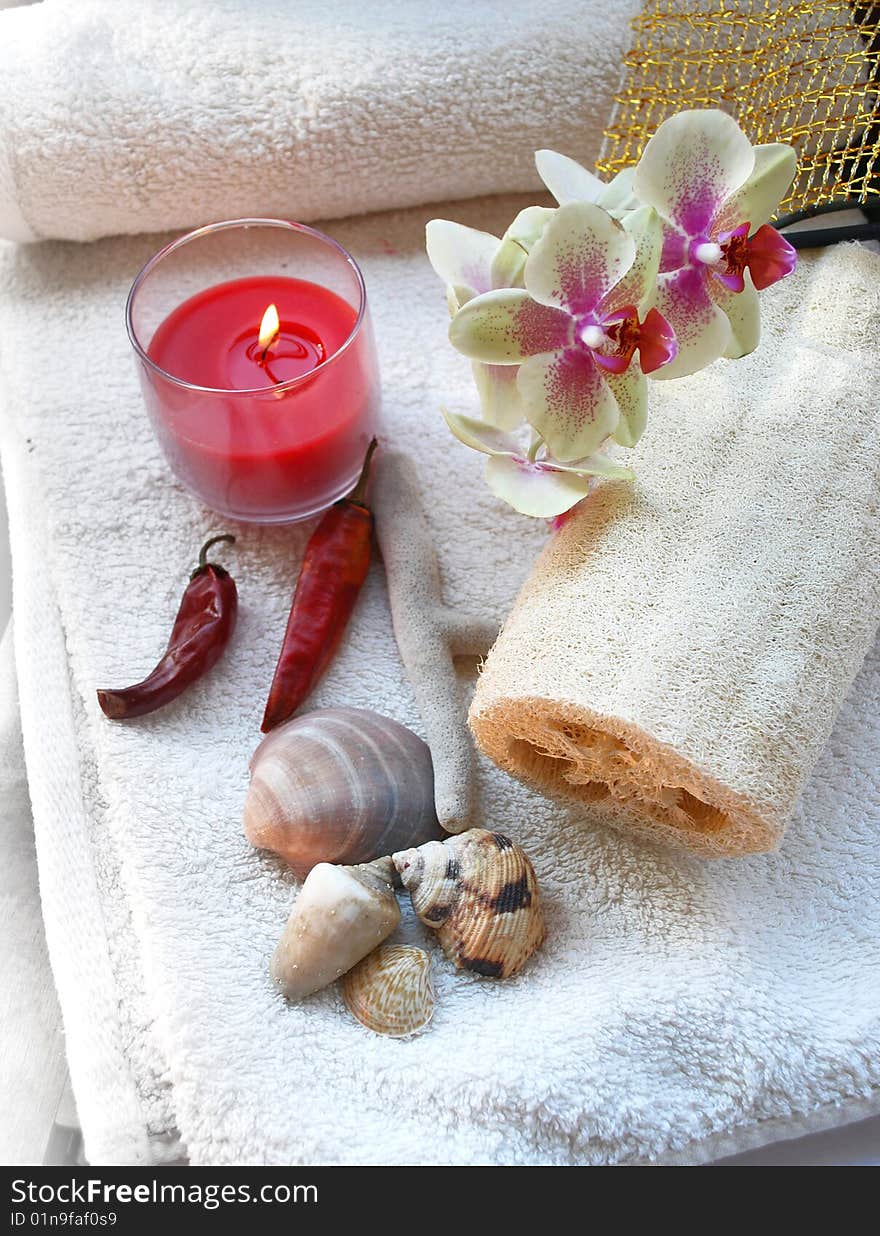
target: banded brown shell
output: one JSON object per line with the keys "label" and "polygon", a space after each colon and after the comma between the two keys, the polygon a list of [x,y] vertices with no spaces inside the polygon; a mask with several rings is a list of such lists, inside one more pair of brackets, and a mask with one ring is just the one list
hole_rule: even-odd
{"label": "banded brown shell", "polygon": [[271,731],[260,743],[251,760],[251,779],[244,807],[244,833],[253,846],[270,850],[285,859],[302,878],[319,862],[350,865],[368,862],[406,846],[415,846],[442,835],[435,812],[433,767],[429,747],[415,734],[395,721],[369,710],[341,707],[317,710],[290,721]]}
{"label": "banded brown shell", "polygon": [[367,956],[345,975],[342,981],[342,992],[345,1003],[356,1019],[375,1033],[398,1038],[410,1036],[425,1028],[433,1017],[434,999],[430,975],[431,962],[426,952],[419,948],[401,945],[382,945]]}
{"label": "banded brown shell", "polygon": [[504,978],[515,974],[542,943],[546,935],[537,881],[531,863],[522,848],[504,835],[475,828],[441,842],[435,841],[392,855],[392,860],[404,887],[410,894],[415,912],[424,923],[436,930],[444,951],[457,967],[485,976]]}

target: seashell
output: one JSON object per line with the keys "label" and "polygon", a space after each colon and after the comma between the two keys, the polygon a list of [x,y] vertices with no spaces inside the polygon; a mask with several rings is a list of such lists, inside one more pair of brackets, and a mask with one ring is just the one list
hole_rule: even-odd
{"label": "seashell", "polygon": [[419,737],[400,724],[371,711],[345,707],[318,710],[292,720],[268,733],[257,748],[251,760],[251,780],[244,808],[244,832],[251,844],[280,854],[302,878],[319,862],[359,864],[442,835],[434,807],[434,776],[430,750]]}
{"label": "seashell", "polygon": [[442,842],[435,841],[392,855],[392,860],[411,899],[416,914],[427,925],[435,929],[446,955],[460,968],[485,976],[505,978],[515,974],[541,945],[546,935],[535,872],[523,849],[502,834],[474,828]]}
{"label": "seashell", "polygon": [[385,940],[397,927],[402,916],[392,885],[393,867],[388,857],[370,863],[349,867],[318,863],[306,878],[272,959],[270,971],[273,980],[284,992],[288,999],[296,1001],[332,983]]}
{"label": "seashell", "polygon": [[430,976],[431,963],[428,954],[420,948],[398,945],[383,945],[367,956],[347,973],[342,981],[342,992],[345,1003],[357,1020],[376,1033],[392,1037],[405,1037],[416,1033],[426,1027],[433,1016],[434,998]]}

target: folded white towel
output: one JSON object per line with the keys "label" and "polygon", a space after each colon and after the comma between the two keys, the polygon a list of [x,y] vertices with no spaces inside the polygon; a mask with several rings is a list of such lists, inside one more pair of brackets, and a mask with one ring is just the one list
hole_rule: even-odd
{"label": "folded white towel", "polygon": [[[249,849],[241,833],[241,802],[306,529],[238,528],[239,542],[223,556],[239,581],[242,609],[234,644],[211,676],[168,709],[129,725],[112,725],[97,710],[93,688],[146,670],[164,644],[194,550],[217,521],[171,480],[148,428],[121,320],[128,283],[159,237],[0,249],[0,427],[13,537],[17,660],[49,946],[63,1007],[73,1080],[92,1161],[133,1161],[169,1151],[174,1126],[195,1163],[694,1162],[880,1109],[880,780],[877,766],[880,663],[875,651],[862,669],[777,854],[714,864],[648,847],[535,796],[488,764],[482,766],[483,819],[522,841],[534,861],[546,900],[549,941],[518,978],[501,984],[453,972],[428,933],[407,917],[404,936],[427,944],[434,961],[438,1003],[432,1028],[411,1043],[377,1038],[349,1018],[335,989],[290,1009],[271,988],[266,968],[296,889],[278,863]],[[477,456],[451,442],[436,406],[473,407],[468,363],[443,344],[447,308],[423,252],[423,223],[436,212],[497,232],[524,201],[499,200],[377,216],[330,227],[364,264],[377,328],[389,436],[416,459],[449,599],[470,611],[506,612],[547,531],[501,506],[481,484]],[[840,248],[804,262],[790,283],[768,290],[766,348],[831,353],[829,406],[860,398],[876,358],[816,340],[774,307],[793,294],[810,306],[819,287],[838,289],[822,312],[847,315],[861,298],[876,321],[877,258]],[[392,637],[381,564],[375,565],[340,656],[312,702],[373,707],[420,728]],[[655,426],[681,396],[679,383],[655,388]],[[748,387],[756,361],[744,359],[736,375]]]}
{"label": "folded white towel", "polygon": [[0,236],[18,240],[54,237],[81,240],[256,215],[307,220],[538,186],[531,152],[548,144],[593,163],[630,39],[629,19],[639,8],[638,0],[544,0],[539,9],[524,0],[331,0],[308,6],[276,0],[47,0],[34,8],[4,12],[0,18]]}

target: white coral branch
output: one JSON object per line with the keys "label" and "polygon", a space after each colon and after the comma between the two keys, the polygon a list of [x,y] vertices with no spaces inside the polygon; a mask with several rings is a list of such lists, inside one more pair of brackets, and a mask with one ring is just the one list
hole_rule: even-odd
{"label": "white coral branch", "polygon": [[444,604],[436,552],[424,514],[414,465],[404,454],[385,450],[375,458],[371,502],[387,578],[395,638],[421,714],[434,764],[436,810],[442,827],[453,834],[472,827],[475,808],[475,750],[467,727],[454,666],[454,656],[485,656],[495,639],[501,624],[458,613]]}

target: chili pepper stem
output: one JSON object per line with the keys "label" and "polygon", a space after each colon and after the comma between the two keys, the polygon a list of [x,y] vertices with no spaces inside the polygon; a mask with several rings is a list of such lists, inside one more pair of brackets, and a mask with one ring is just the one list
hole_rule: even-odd
{"label": "chili pepper stem", "polygon": [[358,480],[354,488],[344,501],[350,502],[360,505],[365,505],[366,488],[368,483],[370,466],[373,455],[378,445],[378,439],[373,437],[368,447],[361,472]]}
{"label": "chili pepper stem", "polygon": [[199,553],[197,571],[203,570],[208,565],[207,560],[207,554],[211,547],[218,543],[225,542],[231,544],[235,542],[235,536],[231,534],[222,534],[211,538],[203,545]]}

